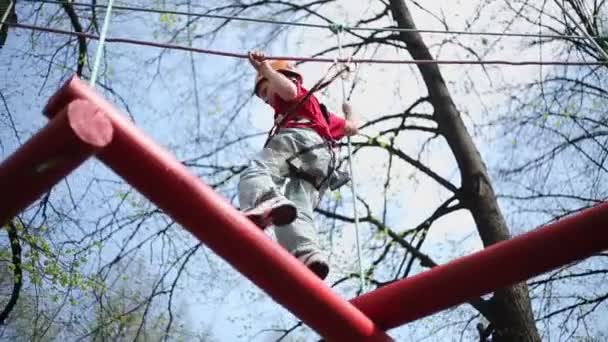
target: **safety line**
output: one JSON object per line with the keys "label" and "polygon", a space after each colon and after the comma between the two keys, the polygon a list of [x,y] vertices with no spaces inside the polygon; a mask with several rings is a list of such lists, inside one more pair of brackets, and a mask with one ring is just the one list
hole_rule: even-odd
{"label": "safety line", "polygon": [[[356,59],[338,59],[338,62],[345,63],[349,62],[356,63],[385,64],[411,64],[426,65],[430,64],[453,65],[504,65],[517,66],[532,65],[597,66],[605,65],[607,62],[595,61],[519,61],[495,60],[414,60],[392,59]],[[148,46],[176,50],[191,51],[199,53],[245,59],[249,57],[247,54],[189,47],[183,45],[160,43],[149,41],[140,40],[116,37],[107,37],[106,42],[131,44],[135,45]],[[99,39],[99,36],[88,33],[70,31],[24,24],[12,23],[7,22],[6,25],[18,28],[89,38],[90,39]],[[278,59],[302,62],[317,62],[332,63],[336,61],[334,58],[310,57],[279,56],[267,56],[266,59],[274,60]]]}
{"label": "safety line", "polygon": [[[340,25],[335,23],[330,25],[306,23],[249,17],[236,16],[201,13],[193,13],[188,11],[166,10],[153,9],[140,7],[120,6],[115,5],[113,9],[137,12],[164,14],[182,15],[187,16],[205,18],[252,22],[279,25],[294,26],[325,29],[331,29],[339,26],[346,31],[362,31],[385,32],[410,32],[434,34],[457,35],[484,36],[514,37],[527,38],[575,39],[588,39],[583,35],[538,34],[536,33],[518,33],[466,31],[452,30],[415,29],[392,27],[359,27],[344,25]],[[108,5],[100,4],[91,4],[87,3],[71,2],[70,4],[74,6],[94,8],[104,8]],[[22,0],[29,2],[40,3],[61,4],[61,2],[56,0]],[[608,37],[601,36],[597,36],[596,39],[608,39]]]}
{"label": "safety line", "polygon": [[[356,247],[357,251],[358,266],[360,281],[361,291],[365,293],[366,285],[365,276],[363,270],[363,265],[360,238],[360,222],[357,207],[357,198],[356,179],[353,167],[353,158],[351,137],[347,136],[347,143],[348,163],[351,181],[351,190],[353,211],[354,219]],[[338,55],[339,59],[343,59],[343,52],[341,36],[343,30],[339,29],[334,32],[337,38],[338,48]],[[342,102],[345,104],[347,100],[346,87],[346,82],[342,76],[341,79]],[[346,119],[348,119],[347,113],[344,113]]]}
{"label": "safety line", "polygon": [[111,15],[113,0],[109,0],[105,16],[104,21],[95,56],[93,68],[90,81],[90,87],[95,88],[97,78],[99,73],[99,69],[102,55],[103,55],[106,38],[107,33],[109,26]]}

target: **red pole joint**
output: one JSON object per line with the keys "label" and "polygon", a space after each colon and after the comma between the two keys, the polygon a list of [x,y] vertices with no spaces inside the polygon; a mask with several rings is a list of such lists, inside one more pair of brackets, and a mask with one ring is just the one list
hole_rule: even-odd
{"label": "red pole joint", "polygon": [[489,293],[499,288],[503,288],[575,261],[583,259],[608,248],[608,202],[538,229],[491,246],[483,250],[442,265],[353,299],[351,302],[383,329],[390,329]]}
{"label": "red pole joint", "polygon": [[390,337],[350,303],[340,297],[296,259],[267,236],[210,187],[204,184],[171,155],[143,134],[110,104],[77,78],[73,77],[51,98],[44,112],[51,117],[66,103],[79,99],[89,100],[109,116],[114,129],[113,141],[97,156],[107,165],[185,228],[230,263],[243,274],[321,335],[331,341],[393,341]]}
{"label": "red pole joint", "polygon": [[58,109],[56,117],[0,165],[0,188],[2,192],[0,199],[0,227],[32,203],[75,169],[99,149],[107,145],[112,139],[113,129],[111,123],[107,117],[88,102],[80,100]]}

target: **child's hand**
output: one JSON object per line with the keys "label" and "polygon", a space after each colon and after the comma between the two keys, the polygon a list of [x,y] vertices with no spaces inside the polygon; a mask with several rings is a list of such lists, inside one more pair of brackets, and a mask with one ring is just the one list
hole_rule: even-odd
{"label": "child's hand", "polygon": [[358,128],[359,124],[359,120],[358,116],[353,111],[351,104],[348,102],[344,102],[342,105],[342,109],[346,120],[344,130],[346,136],[352,136],[357,134],[359,130]]}
{"label": "child's hand", "polygon": [[345,101],[342,105],[342,109],[345,117],[348,118],[352,115],[352,107],[350,103],[346,102]]}
{"label": "child's hand", "polygon": [[253,52],[249,52],[248,57],[250,64],[260,73],[264,75],[268,70],[272,70],[268,62],[265,58],[265,56],[263,52],[257,51],[251,51]]}

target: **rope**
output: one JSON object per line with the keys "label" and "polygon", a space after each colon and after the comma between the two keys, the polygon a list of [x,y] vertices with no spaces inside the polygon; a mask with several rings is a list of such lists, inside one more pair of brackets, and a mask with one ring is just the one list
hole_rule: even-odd
{"label": "rope", "polygon": [[[366,286],[365,277],[363,270],[362,254],[361,251],[360,237],[359,218],[357,208],[357,201],[356,180],[353,165],[351,136],[347,136],[347,143],[348,163],[351,179],[351,189],[354,220],[356,241],[357,256],[361,290],[365,291]],[[341,37],[343,26],[339,25],[332,30],[335,34],[337,38],[339,59],[342,59],[343,53]],[[345,79],[341,77],[341,86],[343,103],[346,103],[347,99]],[[345,117],[346,113],[344,113]]]}
{"label": "rope", "polygon": [[[516,66],[535,65],[590,66],[598,66],[605,65],[605,62],[595,61],[519,61],[497,60],[413,60],[391,59],[338,59],[337,61],[343,63],[351,62],[356,63],[381,64],[414,64],[423,65],[427,64],[450,65],[505,65]],[[161,43],[156,42],[117,37],[105,37],[105,43],[121,43],[162,48],[173,50],[189,51],[206,54],[244,59],[249,58],[247,54],[222,51],[190,47],[182,45]],[[7,23],[5,25],[17,28],[33,30],[86,38],[91,39],[100,39],[98,35],[82,32],[76,32],[52,28],[43,27],[32,25],[13,23]],[[266,58],[271,60],[280,59],[301,62],[315,62],[332,63],[336,60],[331,58],[307,57],[281,56],[267,56]]]}
{"label": "rope", "polygon": [[[196,135],[195,142],[200,142],[201,138],[201,111],[200,113],[201,106],[199,93],[198,88],[198,80],[196,67],[195,62],[194,54],[191,50],[189,53],[190,61],[190,65],[192,76],[194,92],[195,103],[196,109]],[[192,26],[189,24],[187,28],[188,46],[192,47],[193,43],[192,30]],[[192,2],[188,2],[188,11],[190,11],[191,3]]]}
{"label": "rope", "polygon": [[567,10],[564,5],[563,5],[558,1],[555,2],[569,19],[574,23],[578,30],[582,32],[583,34],[598,51],[603,57],[606,61],[607,63],[608,61],[608,52],[605,51],[592,36],[588,33],[586,29],[582,27],[580,23],[573,18],[573,17]]}
{"label": "rope", "polygon": [[109,0],[108,3],[103,25],[95,57],[93,69],[91,76],[90,84],[93,89],[95,86],[99,71],[100,64],[103,53],[107,33],[109,26],[110,19],[113,2],[113,0]]}
{"label": "rope", "polygon": [[[556,39],[589,39],[585,36],[577,35],[545,34],[531,33],[480,32],[476,31],[443,30],[421,29],[414,29],[391,27],[364,27],[342,26],[343,30],[348,31],[396,32],[410,32],[434,34],[481,36],[515,37],[526,38],[534,38],[541,39],[545,38]],[[165,14],[181,15],[195,17],[260,23],[269,24],[324,29],[331,29],[337,26],[335,23],[330,25],[306,23],[247,17],[201,13],[193,13],[188,11],[166,10],[153,9],[140,7],[122,6],[114,6],[113,9],[137,12]],[[104,8],[108,5],[87,3],[71,2],[71,6],[94,8]],[[29,2],[38,3],[60,4],[62,2],[55,0],[21,0]],[[597,36],[596,39],[604,39],[608,37],[602,36]]]}

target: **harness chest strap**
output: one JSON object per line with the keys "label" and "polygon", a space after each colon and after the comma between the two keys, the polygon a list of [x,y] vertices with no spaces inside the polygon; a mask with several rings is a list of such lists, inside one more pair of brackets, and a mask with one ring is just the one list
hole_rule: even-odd
{"label": "harness chest strap", "polygon": [[[298,117],[297,114],[293,114],[290,116],[296,116],[295,118],[285,121],[287,122],[283,122],[287,117],[289,115],[284,114],[278,114],[276,117],[274,122],[276,126],[290,122],[300,123],[307,124],[313,124],[312,120],[308,119],[309,118]],[[330,123],[329,113],[326,106],[322,103],[319,104],[319,105],[324,118],[327,124],[329,125]]]}
{"label": "harness chest strap", "polygon": [[282,123],[284,124],[291,123],[306,124],[310,124],[314,123],[310,119],[301,117],[295,117],[290,119],[285,122],[282,121],[287,117],[283,114],[278,114],[275,119],[275,124],[278,125]]}

